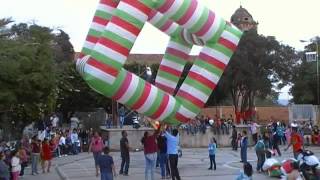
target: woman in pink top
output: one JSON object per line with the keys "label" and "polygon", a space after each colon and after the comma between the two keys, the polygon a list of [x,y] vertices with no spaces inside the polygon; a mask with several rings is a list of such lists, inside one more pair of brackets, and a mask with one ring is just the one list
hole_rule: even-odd
{"label": "woman in pink top", "polygon": [[[88,153],[93,152],[94,162],[95,160],[95,166],[97,170],[98,167],[98,161],[97,161],[99,156],[100,156],[104,147],[103,141],[101,137],[98,132],[95,132],[93,138],[92,136],[91,140]],[[99,172],[98,169],[97,172]]]}
{"label": "woman in pink top", "polygon": [[285,131],[286,142],[288,142],[289,144],[291,137],[291,128],[289,125],[288,127]]}

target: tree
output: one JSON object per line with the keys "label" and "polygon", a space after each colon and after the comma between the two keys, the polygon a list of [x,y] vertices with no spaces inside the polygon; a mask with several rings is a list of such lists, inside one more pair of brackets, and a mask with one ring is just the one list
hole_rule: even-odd
{"label": "tree", "polygon": [[[312,51],[316,51],[316,43],[311,43],[306,46],[304,51],[300,53],[301,60],[300,62],[295,68],[293,72],[294,76],[293,77],[292,83],[293,85],[290,91],[293,96],[293,97],[292,101],[297,104],[317,104],[317,66],[317,62],[307,62],[306,60],[305,53],[308,52]],[[315,41],[319,44],[320,44],[320,37],[314,37]]]}
{"label": "tree", "polygon": [[[292,78],[292,70],[294,67],[296,59],[296,55],[294,49],[289,46],[281,44],[273,37],[267,37],[260,35],[254,30],[245,32],[240,42],[237,50],[231,59],[214,93],[222,94],[225,93],[230,93],[232,101],[236,111],[237,112],[242,114],[246,112],[249,114],[254,111],[255,101],[256,97],[263,99],[270,95],[275,93],[273,87],[277,84],[276,88],[280,88],[289,83]],[[227,95],[223,96],[227,98]]]}
{"label": "tree", "polygon": [[55,89],[55,70],[53,64],[54,60],[51,45],[53,37],[49,28],[33,25],[28,26],[27,24],[21,23],[12,26],[9,30],[10,34],[0,39],[0,112],[3,112],[1,116],[11,117],[14,127],[19,129],[33,120],[38,119],[41,113],[48,112],[52,110],[54,102],[53,89]]}

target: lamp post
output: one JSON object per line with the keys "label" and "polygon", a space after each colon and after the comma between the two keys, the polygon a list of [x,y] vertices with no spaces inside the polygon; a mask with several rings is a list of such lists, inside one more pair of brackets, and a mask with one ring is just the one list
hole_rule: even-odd
{"label": "lamp post", "polygon": [[317,70],[316,68],[317,78],[317,105],[320,105],[320,94],[319,79],[319,47],[317,39],[314,40],[316,41],[311,40],[311,41],[304,40],[300,40],[300,42],[305,43],[314,43],[316,46],[316,64],[317,68],[316,66]]}

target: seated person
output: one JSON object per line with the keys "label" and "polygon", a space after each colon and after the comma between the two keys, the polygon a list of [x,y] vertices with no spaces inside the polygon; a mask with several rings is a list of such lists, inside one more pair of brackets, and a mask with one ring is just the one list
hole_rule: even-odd
{"label": "seated person", "polygon": [[243,172],[242,170],[238,176],[237,176],[236,180],[252,180],[253,169],[251,164],[247,162],[245,162],[243,166]]}
{"label": "seated person", "polygon": [[277,160],[274,158],[272,158],[272,153],[274,153],[270,150],[269,149],[266,153],[266,158],[267,158],[263,165],[262,169],[264,170],[262,171],[268,172],[269,177],[281,177],[281,165],[278,160]]}

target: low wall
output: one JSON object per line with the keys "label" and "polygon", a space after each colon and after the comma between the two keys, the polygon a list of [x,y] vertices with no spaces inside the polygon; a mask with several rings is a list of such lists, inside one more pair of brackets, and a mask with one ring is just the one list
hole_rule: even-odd
{"label": "low wall", "polygon": [[[286,123],[290,122],[289,121],[289,112],[288,107],[256,107],[256,109],[258,124],[268,124],[271,116],[278,120],[283,121]],[[217,107],[212,107],[204,108],[201,113],[202,114],[207,116],[214,117],[216,114],[220,116],[225,115],[227,119],[231,113],[235,118],[234,109],[234,107],[232,106],[215,106]]]}
{"label": "low wall", "polygon": [[[180,143],[181,147],[188,148],[194,148],[207,147],[209,142],[210,138],[215,137],[217,141],[219,147],[227,147],[231,146],[231,129],[229,135],[222,135],[214,134],[211,128],[208,128],[205,134],[199,132],[195,135],[187,134],[186,130],[179,129],[180,137]],[[151,128],[144,128],[134,129],[131,127],[125,126],[124,129],[106,129],[105,127],[101,127],[102,132],[103,136],[108,135],[109,141],[110,149],[115,150],[120,150],[120,140],[122,136],[121,134],[122,130],[126,130],[128,134],[128,138],[129,144],[132,150],[138,149],[142,149],[141,139],[145,131],[148,131],[152,133],[155,130]],[[248,134],[250,134],[249,127],[245,125],[240,125],[236,127],[239,134],[244,130],[247,130]],[[249,139],[249,144],[252,144],[252,136],[248,135]]]}

